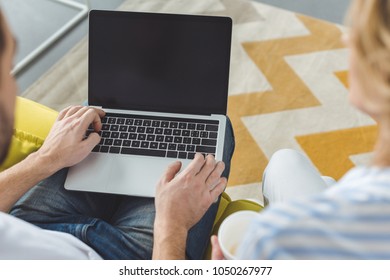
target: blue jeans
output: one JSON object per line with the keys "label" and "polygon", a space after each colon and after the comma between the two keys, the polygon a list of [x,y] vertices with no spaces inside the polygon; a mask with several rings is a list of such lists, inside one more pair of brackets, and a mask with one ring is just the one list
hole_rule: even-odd
{"label": "blue jeans", "polygon": [[[26,221],[48,230],[65,232],[73,235],[91,247],[105,259],[151,259],[153,243],[153,228],[155,216],[154,198],[148,198],[85,192],[70,191],[63,189],[68,169],[63,169],[40,183],[24,195],[12,208],[11,214]],[[186,254],[188,259],[202,259],[209,242],[209,238],[218,208],[219,201],[211,206],[204,216],[189,232],[187,241]],[[223,160],[226,166],[223,176],[228,177],[230,170],[230,163],[234,150],[235,145],[233,129],[228,118],[227,123]]]}

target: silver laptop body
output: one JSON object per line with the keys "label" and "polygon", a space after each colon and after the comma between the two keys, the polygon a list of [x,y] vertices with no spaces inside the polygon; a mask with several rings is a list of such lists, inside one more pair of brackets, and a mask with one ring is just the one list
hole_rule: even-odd
{"label": "silver laptop body", "polygon": [[108,114],[103,120],[102,141],[85,160],[69,169],[65,185],[66,189],[71,190],[154,197],[157,183],[169,164],[180,159],[185,169],[197,151],[206,154],[214,154],[217,160],[222,160],[226,122],[232,19],[225,17],[107,11],[92,10],[89,17],[89,78],[88,101],[89,105],[101,108]]}

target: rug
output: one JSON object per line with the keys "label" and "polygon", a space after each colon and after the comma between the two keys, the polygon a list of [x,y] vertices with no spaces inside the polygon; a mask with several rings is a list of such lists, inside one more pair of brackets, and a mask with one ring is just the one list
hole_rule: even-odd
{"label": "rug", "polygon": [[[376,123],[370,118],[358,112],[348,103],[347,64],[347,51],[340,40],[344,27],[256,2],[240,0],[130,0],[123,3],[119,10],[216,15],[230,16],[234,23],[233,30],[228,108],[228,114],[232,121],[236,137],[236,149],[232,161],[231,172],[227,191],[233,199],[246,198],[261,199],[261,182],[263,172],[273,152],[283,148],[291,148],[299,150],[306,154],[322,174],[338,179],[353,166],[369,162],[377,131]],[[79,104],[87,98],[87,38],[85,38],[34,84],[21,95],[58,110],[72,104]]]}

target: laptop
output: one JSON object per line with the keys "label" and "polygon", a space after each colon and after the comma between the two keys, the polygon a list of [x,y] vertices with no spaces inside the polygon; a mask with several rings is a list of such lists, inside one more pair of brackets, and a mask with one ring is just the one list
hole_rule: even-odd
{"label": "laptop", "polygon": [[182,163],[182,170],[191,162],[196,152],[215,155],[217,160],[222,160],[226,121],[231,41],[232,19],[225,17],[93,10],[89,13],[89,39],[88,102],[90,106],[102,108],[107,114],[102,120],[101,141],[86,159],[69,169],[64,188],[69,190],[86,191],[148,197],[154,197],[156,185],[169,164],[180,159]]}

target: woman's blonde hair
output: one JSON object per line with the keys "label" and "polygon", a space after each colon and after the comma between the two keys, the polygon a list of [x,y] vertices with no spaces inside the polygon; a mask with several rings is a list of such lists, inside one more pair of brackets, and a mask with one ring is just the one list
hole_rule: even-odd
{"label": "woman's blonde hair", "polygon": [[[347,18],[347,23],[350,27],[349,42],[356,54],[357,64],[364,76],[365,82],[370,83],[370,88],[375,90],[380,96],[386,100],[390,103],[390,0],[354,0],[349,11]],[[388,107],[390,111],[390,106]]]}
{"label": "woman's blonde hair", "polygon": [[[362,74],[360,78],[362,82],[363,90],[367,98],[368,106],[375,106],[374,110],[385,110],[390,112],[390,0],[354,0],[348,13],[347,22],[350,28],[350,32],[349,41],[356,54],[356,65],[359,69],[357,70]],[[377,99],[373,99],[370,95],[371,91],[375,91]]]}

